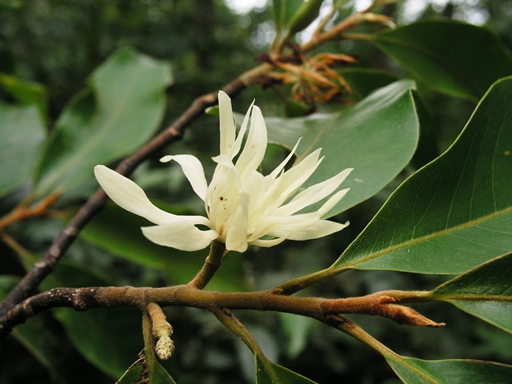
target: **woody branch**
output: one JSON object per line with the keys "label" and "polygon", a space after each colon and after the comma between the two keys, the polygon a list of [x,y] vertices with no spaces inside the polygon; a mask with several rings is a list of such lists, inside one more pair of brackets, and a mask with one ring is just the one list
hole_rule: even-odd
{"label": "woody branch", "polygon": [[155,303],[163,307],[168,306],[197,307],[215,313],[220,309],[243,310],[277,311],[306,316],[325,322],[333,315],[346,314],[364,314],[384,317],[401,324],[416,326],[441,327],[444,323],[436,323],[401,303],[426,300],[421,292],[383,291],[360,297],[333,299],[314,297],[298,297],[283,295],[277,290],[227,293],[201,290],[189,285],[160,288],[110,287],[69,288],[57,288],[31,297],[14,307],[0,319],[0,335],[5,335],[15,326],[24,322],[30,317],[50,308],[67,307],[80,311],[97,308],[136,307],[143,312],[149,303]]}

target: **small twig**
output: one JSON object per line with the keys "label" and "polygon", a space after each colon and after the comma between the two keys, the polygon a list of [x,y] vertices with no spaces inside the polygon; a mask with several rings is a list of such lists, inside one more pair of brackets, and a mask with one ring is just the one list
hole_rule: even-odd
{"label": "small twig", "polygon": [[0,219],[0,232],[6,227],[16,222],[27,218],[53,214],[54,212],[50,211],[50,207],[58,200],[61,194],[57,193],[53,193],[48,196],[36,204],[32,206],[28,206],[29,201],[24,201],[20,204],[8,214],[1,218]]}
{"label": "small twig", "polygon": [[203,289],[208,283],[221,265],[226,251],[225,244],[218,241],[213,241],[210,247],[210,252],[205,261],[204,265],[198,273],[188,284],[198,289]]}

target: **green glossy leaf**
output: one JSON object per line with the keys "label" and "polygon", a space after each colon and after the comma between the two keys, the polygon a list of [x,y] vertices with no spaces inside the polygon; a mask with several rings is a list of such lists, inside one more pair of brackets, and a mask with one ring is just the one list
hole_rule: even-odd
{"label": "green glossy leaf", "polygon": [[418,139],[418,122],[411,93],[414,83],[405,79],[391,84],[374,92],[356,105],[341,112],[334,113],[318,114],[303,118],[266,118],[270,141],[292,148],[298,139],[302,137],[297,153],[299,160],[320,146],[325,159],[307,183],[310,185],[324,180],[347,168],[355,168],[340,188],[351,188],[347,195],[331,210],[328,216],[341,212],[373,196],[385,186],[407,165],[415,150]]}
{"label": "green glossy leaf", "polygon": [[[112,254],[143,266],[160,270],[165,270],[171,283],[175,285],[188,283],[201,268],[208,253],[208,249],[195,252],[185,252],[157,245],[151,242],[143,236],[140,227],[149,225],[146,220],[130,213],[113,204],[109,204],[105,210],[96,216],[82,232],[83,238],[99,247],[106,250]],[[243,291],[248,289],[244,279],[243,259],[236,254],[228,256],[222,266],[208,285],[208,289],[227,291]],[[179,215],[180,212],[170,207],[158,204],[161,208]]]}
{"label": "green glossy leaf", "polygon": [[477,101],[486,91],[490,85],[498,79],[512,74],[512,60],[508,51],[492,33],[484,28],[453,21],[421,21],[401,27],[379,34],[372,38],[371,42],[398,61],[417,78],[438,90],[447,94]]}
{"label": "green glossy leaf", "polygon": [[352,91],[349,99],[355,101],[359,101],[366,97],[379,88],[384,87],[398,80],[397,76],[387,71],[363,68],[345,68],[337,71],[349,85]]}
{"label": "green glossy leaf", "polygon": [[15,106],[0,104],[0,197],[13,191],[30,182],[33,169],[35,165],[36,155],[40,148],[45,137],[45,129],[35,106]]}
{"label": "green glossy leaf", "polygon": [[512,333],[512,254],[508,254],[485,263],[447,282],[433,290],[428,296],[436,300],[448,301],[460,309],[494,325],[504,330]]}
{"label": "green glossy leaf", "polygon": [[472,384],[505,384],[509,383],[512,376],[512,366],[487,361],[467,360],[444,360],[430,361],[393,355],[386,357],[388,363],[404,383],[409,384],[453,384],[457,383]]}
{"label": "green glossy leaf", "polygon": [[0,73],[0,87],[13,96],[17,102],[23,105],[36,105],[41,121],[45,122],[47,113],[48,103],[46,89],[41,84],[25,81],[12,76]]}
{"label": "green glossy leaf", "polygon": [[256,367],[256,384],[287,384],[291,383],[298,384],[314,384],[315,382],[284,367],[277,364],[273,363],[264,356],[257,354],[255,355]]}
{"label": "green glossy leaf", "polygon": [[512,77],[497,82],[481,101],[464,130],[456,141],[445,153],[410,177],[396,190],[366,228],[330,268],[386,269],[412,272],[450,274],[461,273],[483,262],[512,250],[512,194],[509,189],[512,182],[512,116],[509,112],[512,101]]}
{"label": "green glossy leaf", "polygon": [[139,359],[134,363],[130,367],[116,383],[117,384],[137,384],[141,383],[154,384],[177,384],[169,374],[152,355],[144,350],[139,355]]}
{"label": "green glossy leaf", "polygon": [[57,189],[80,194],[80,185],[92,178],[93,167],[100,163],[105,164],[132,152],[151,137],[161,121],[165,106],[164,89],[171,83],[170,66],[128,49],[122,49],[113,54],[106,62],[95,71],[90,80],[90,86],[76,96],[69,104],[58,119],[52,136],[40,156],[35,190],[36,194],[44,194]]}

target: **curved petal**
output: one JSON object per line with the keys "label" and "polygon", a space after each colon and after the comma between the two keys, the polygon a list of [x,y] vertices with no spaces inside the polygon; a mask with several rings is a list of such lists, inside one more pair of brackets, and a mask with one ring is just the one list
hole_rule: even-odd
{"label": "curved petal", "polygon": [[317,149],[306,157],[298,164],[294,166],[277,178],[267,191],[265,195],[265,199],[268,204],[267,207],[267,212],[272,212],[301,187],[304,182],[308,179],[317,168],[322,160],[323,159],[319,159],[320,149]]}
{"label": "curved petal", "polygon": [[142,231],[145,237],[151,241],[159,245],[166,246],[185,251],[194,251],[206,248],[211,242],[219,237],[218,233],[213,230],[209,230],[203,231],[186,221],[177,221],[172,223],[150,227],[143,227]]}
{"label": "curved petal", "polygon": [[317,220],[315,223],[309,226],[291,231],[290,232],[291,228],[281,228],[273,232],[272,235],[278,236],[283,235],[287,232],[286,238],[290,240],[300,240],[298,241],[314,239],[326,236],[339,231],[343,229],[349,225],[349,221],[343,224],[331,221],[325,220]]}
{"label": "curved petal", "polygon": [[229,158],[232,160],[239,152],[248,126],[249,120],[254,103],[254,100],[253,102],[248,109],[248,110],[245,115],[241,126],[235,141],[231,150],[228,154]]}
{"label": "curved petal", "polygon": [[346,188],[336,193],[327,200],[317,212],[320,216],[321,217],[325,216],[346,194],[350,189],[351,188]]}
{"label": "curved petal", "polygon": [[[247,219],[246,212],[244,212],[244,206],[245,204],[241,204],[231,219],[229,223],[229,227],[227,229],[225,244],[227,250],[232,250],[240,252],[244,252],[248,248],[247,237]],[[247,200],[242,198],[241,200]]]}
{"label": "curved petal", "polygon": [[244,179],[245,174],[250,174],[260,166],[265,154],[267,146],[267,130],[261,111],[257,106],[253,106],[251,117],[251,124],[246,143],[236,163],[236,166]]}
{"label": "curved petal", "polygon": [[219,91],[218,94],[219,111],[220,119],[220,154],[228,154],[231,150],[235,141],[236,129],[234,118],[232,110],[231,100],[227,94],[223,91]]}
{"label": "curved petal", "polygon": [[204,202],[207,188],[207,182],[205,176],[203,167],[200,161],[195,156],[189,155],[175,155],[171,156],[169,155],[161,158],[160,161],[164,163],[169,162],[173,160],[177,162],[182,168],[184,174],[189,181],[195,193],[196,193]]}
{"label": "curved petal", "polygon": [[296,150],[302,139],[302,138],[303,137],[299,138],[297,142],[286,158],[272,171],[269,175],[265,176],[265,181],[267,189],[271,184],[279,175],[286,165],[290,160],[295,153]]}
{"label": "curved petal", "polygon": [[152,204],[142,189],[133,181],[102,165],[97,165],[94,169],[95,176],[101,186],[114,203],[126,210],[142,217],[156,224],[165,224],[177,221],[187,221],[194,224],[201,224],[209,226],[210,222],[207,218],[200,216],[179,216],[163,211]]}
{"label": "curved petal", "polygon": [[[297,194],[290,202],[278,208],[275,213],[277,215],[290,215],[295,213],[306,207],[307,207],[323,199],[336,190],[352,170],[351,168],[348,168],[329,179],[311,186]],[[342,196],[337,194],[338,198],[331,206],[324,204],[325,208],[329,207],[321,216],[329,210],[345,195],[348,190],[346,190]],[[328,201],[332,204],[332,199]]]}

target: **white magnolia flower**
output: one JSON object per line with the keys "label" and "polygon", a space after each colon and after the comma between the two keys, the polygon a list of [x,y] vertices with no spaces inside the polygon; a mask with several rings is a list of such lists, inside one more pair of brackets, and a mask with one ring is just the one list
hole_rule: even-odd
{"label": "white magnolia flower", "polygon": [[[102,165],[95,166],[96,178],[110,198],[121,207],[152,222],[157,226],[142,227],[143,234],[154,243],[187,251],[193,251],[205,248],[215,239],[225,243],[226,249],[242,252],[250,245],[268,247],[279,244],[286,239],[295,240],[307,240],[329,235],[346,227],[348,223],[343,224],[321,219],[348,192],[348,188],[334,193],[317,211],[306,213],[296,213],[303,209],[331,195],[353,169],[346,169],[330,179],[297,192],[322,161],[319,149],[308,155],[300,163],[285,171],[285,167],[292,157],[299,143],[293,149],[286,159],[267,176],[257,172],[267,148],[267,130],[260,109],[253,105],[249,108],[237,136],[230,98],[224,93],[219,91],[220,127],[220,155],[213,159],[217,164],[212,180],[208,186],[200,160],[191,155],[163,156],[162,162],[175,161],[181,166],[194,191],[205,203],[206,216],[179,216],[163,211],[152,204],[142,189],[129,179]],[[242,141],[247,134],[246,142],[242,150]]]}

